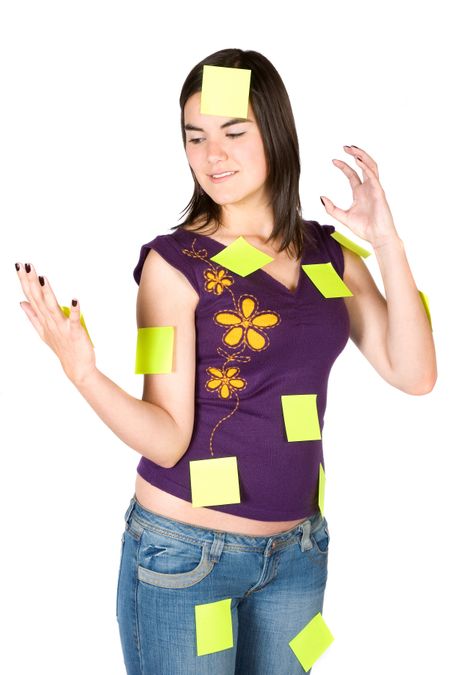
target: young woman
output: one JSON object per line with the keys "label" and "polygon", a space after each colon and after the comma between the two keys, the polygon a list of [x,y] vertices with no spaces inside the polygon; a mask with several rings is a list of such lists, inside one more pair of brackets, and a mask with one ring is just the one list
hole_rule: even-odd
{"label": "young woman", "polygon": [[[15,265],[27,300],[21,305],[37,332],[59,357],[63,369],[98,415],[122,440],[141,455],[134,496],[126,513],[117,603],[121,639],[128,674],[288,674],[306,672],[288,644],[322,608],[327,575],[328,526],[318,507],[318,477],[324,465],[320,435],[326,403],[326,387],[330,368],[350,337],[386,382],[410,394],[426,394],[436,381],[435,353],[430,326],[380,183],[376,161],[362,148],[344,146],[350,161],[332,160],[349,179],[354,201],[346,212],[321,196],[326,212],[372,245],[381,272],[386,298],[381,295],[361,258],[330,237],[335,227],[303,220],[298,190],[300,167],[297,135],[288,96],[277,70],[258,52],[233,49],[217,52],[195,66],[184,83],[180,99],[183,142],[194,181],[194,193],[181,224],[143,247],[134,275],[139,285],[137,312],[138,327],[174,326],[173,372],[145,376],[142,401],[130,396],[96,368],[93,348],[80,322],[80,305],[74,300],[69,319],[63,315],[47,279],[37,275],[32,265]],[[237,119],[200,113],[203,65],[251,69],[249,116]],[[232,503],[193,507],[190,478],[191,461],[237,457],[240,497]],[[233,640],[209,653],[198,653],[195,607],[230,600]],[[273,260],[243,277],[214,258],[240,237]],[[302,265],[330,264],[352,292],[352,296],[324,297]],[[297,435],[287,431],[284,403],[292,395],[309,406],[307,416],[315,416],[319,431]]]}

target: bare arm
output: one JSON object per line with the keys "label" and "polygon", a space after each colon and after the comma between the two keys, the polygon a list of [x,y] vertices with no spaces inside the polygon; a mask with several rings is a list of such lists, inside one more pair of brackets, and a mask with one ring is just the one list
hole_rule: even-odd
{"label": "bare arm", "polygon": [[40,336],[57,355],[66,374],[94,410],[118,437],[137,452],[164,467],[173,466],[187,447],[193,428],[195,345],[194,315],[197,296],[183,275],[168,264],[155,252],[151,250],[144,265],[137,301],[138,326],[170,325],[175,327],[174,360],[173,372],[169,374],[145,376],[144,395],[142,401],[131,396],[96,368],[94,351],[85,331],[80,325],[80,307],[71,308],[71,318],[65,318],[46,278],[42,287],[33,268],[28,272],[21,266],[18,272],[27,301],[20,304]]}

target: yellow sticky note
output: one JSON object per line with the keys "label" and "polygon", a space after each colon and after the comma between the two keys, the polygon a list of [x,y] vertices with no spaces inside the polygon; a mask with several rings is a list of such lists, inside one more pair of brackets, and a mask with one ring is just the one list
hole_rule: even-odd
{"label": "yellow sticky note", "polygon": [[233,647],[233,634],[231,608],[231,598],[219,601],[195,606],[196,637],[197,645],[197,655],[199,656],[225,650]]}
{"label": "yellow sticky note", "polygon": [[226,457],[224,458],[215,458],[204,460],[198,460],[190,461],[190,472],[192,503],[193,507],[209,506],[218,505],[240,503],[240,492],[236,457]]}
{"label": "yellow sticky note", "polygon": [[353,295],[343,281],[338,275],[331,262],[326,263],[314,264],[308,264],[302,265],[302,268],[325,298],[349,297]]}
{"label": "yellow sticky note", "polygon": [[217,254],[210,259],[219,264],[244,277],[267,264],[274,259],[247,242],[241,235],[233,242]]}
{"label": "yellow sticky note", "polygon": [[321,434],[317,410],[317,394],[308,394],[306,395],[282,395],[281,398],[283,415],[286,433],[288,441],[298,441],[321,440]]}
{"label": "yellow sticky note", "polygon": [[333,642],[334,638],[322,617],[320,611],[289,643],[289,645],[300,662],[305,671],[309,671],[312,666]]}
{"label": "yellow sticky note", "polygon": [[174,326],[164,326],[162,327],[147,327],[138,329],[136,353],[135,374],[147,374],[168,373],[172,371],[172,365],[174,334]]}
{"label": "yellow sticky note", "polygon": [[[94,346],[91,339],[85,323],[83,314],[81,312],[80,317],[80,322],[83,328],[85,329],[90,341],[91,341],[92,346]],[[63,312],[66,317],[70,317],[70,308],[65,306],[60,306],[60,308]]]}
{"label": "yellow sticky note", "polygon": [[248,110],[251,70],[247,69],[224,67],[205,65],[203,69],[200,110],[201,114],[205,114],[247,119],[248,115]]}
{"label": "yellow sticky note", "polygon": [[332,239],[333,238],[346,248],[352,251],[361,257],[365,258],[371,255],[371,253],[351,240],[346,237],[341,233],[335,230],[331,235]]}
{"label": "yellow sticky note", "polygon": [[432,324],[431,315],[429,307],[429,303],[428,298],[425,293],[419,290],[420,291],[418,291],[425,309],[430,324],[431,330],[432,328]]}
{"label": "yellow sticky note", "polygon": [[319,470],[319,475],[318,498],[318,504],[322,518],[324,515],[324,507],[325,485],[325,473],[323,468],[322,463],[320,463]]}

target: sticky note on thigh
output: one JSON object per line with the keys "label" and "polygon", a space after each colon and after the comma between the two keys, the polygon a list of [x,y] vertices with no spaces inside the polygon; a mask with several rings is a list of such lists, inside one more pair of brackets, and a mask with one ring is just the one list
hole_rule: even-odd
{"label": "sticky note on thigh", "polygon": [[247,119],[248,111],[251,71],[247,69],[224,67],[205,65],[203,69],[200,110],[201,114],[205,114],[237,118]]}
{"label": "sticky note on thigh", "polygon": [[[81,312],[80,317],[80,322],[82,326],[85,330],[91,342],[92,346],[94,346],[91,339],[84,320],[83,314]],[[66,317],[70,317],[70,308],[66,306],[60,306],[60,308],[63,312]]]}
{"label": "sticky note on thigh", "polygon": [[318,504],[321,515],[324,516],[324,507],[325,485],[325,473],[322,464],[320,462],[319,471],[318,497]]}
{"label": "sticky note on thigh", "polygon": [[326,263],[314,264],[306,264],[301,266],[312,282],[322,294],[325,298],[349,297],[353,295],[343,281],[338,275],[331,262]]}
{"label": "sticky note on thigh", "polygon": [[197,655],[199,656],[224,650],[233,647],[233,634],[231,608],[231,598],[219,601],[195,606],[196,637],[197,647]]}
{"label": "sticky note on thigh", "polygon": [[135,374],[149,374],[168,373],[172,371],[174,334],[174,326],[165,326],[163,327],[147,327],[138,329],[136,352]]}
{"label": "sticky note on thigh", "polygon": [[432,324],[431,315],[429,307],[429,303],[428,298],[425,293],[419,290],[419,294],[425,309],[430,325],[431,329],[432,329]]}
{"label": "sticky note on thigh", "polygon": [[300,662],[304,670],[309,671],[312,666],[333,642],[334,638],[322,617],[320,611],[289,643],[289,645]]}
{"label": "sticky note on thigh", "polygon": [[217,254],[210,259],[219,264],[244,277],[267,264],[274,259],[247,242],[241,235],[233,242]]}
{"label": "sticky note on thigh", "polygon": [[288,441],[298,441],[321,440],[321,433],[317,409],[317,394],[307,394],[305,395],[282,395],[281,399],[283,415],[286,433]]}
{"label": "sticky note on thigh", "polygon": [[371,255],[371,253],[351,240],[346,237],[341,233],[335,230],[330,236],[340,243],[341,245],[357,254],[362,257],[365,258]]}
{"label": "sticky note on thigh", "polygon": [[190,461],[190,472],[192,503],[193,507],[197,507],[240,503],[240,492],[236,457],[227,457],[223,458],[215,458],[204,460],[198,460]]}

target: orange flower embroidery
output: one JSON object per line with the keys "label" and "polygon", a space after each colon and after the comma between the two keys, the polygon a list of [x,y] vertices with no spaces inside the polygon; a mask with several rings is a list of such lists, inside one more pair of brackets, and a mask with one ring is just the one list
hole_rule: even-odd
{"label": "orange flower embroidery", "polygon": [[268,337],[262,328],[271,328],[277,325],[280,321],[280,317],[277,312],[270,311],[258,312],[258,301],[254,296],[248,295],[244,295],[239,298],[239,310],[230,310],[217,312],[214,316],[215,323],[224,326],[231,326],[223,337],[223,342],[228,346],[233,347],[237,347],[244,341],[252,350],[259,351],[266,349],[269,345],[270,341]]}
{"label": "orange flower embroidery", "polygon": [[225,269],[220,269],[216,270],[211,268],[204,271],[204,276],[206,280],[204,288],[209,292],[214,292],[217,296],[223,293],[225,287],[231,286],[234,282],[234,281],[231,277],[227,275]]}
{"label": "orange flower embroidery", "polygon": [[206,388],[211,391],[218,390],[219,396],[224,399],[229,399],[234,390],[243,390],[247,384],[246,380],[237,376],[240,369],[236,367],[231,367],[219,369],[214,367],[210,367],[205,370],[213,377],[206,383]]}

